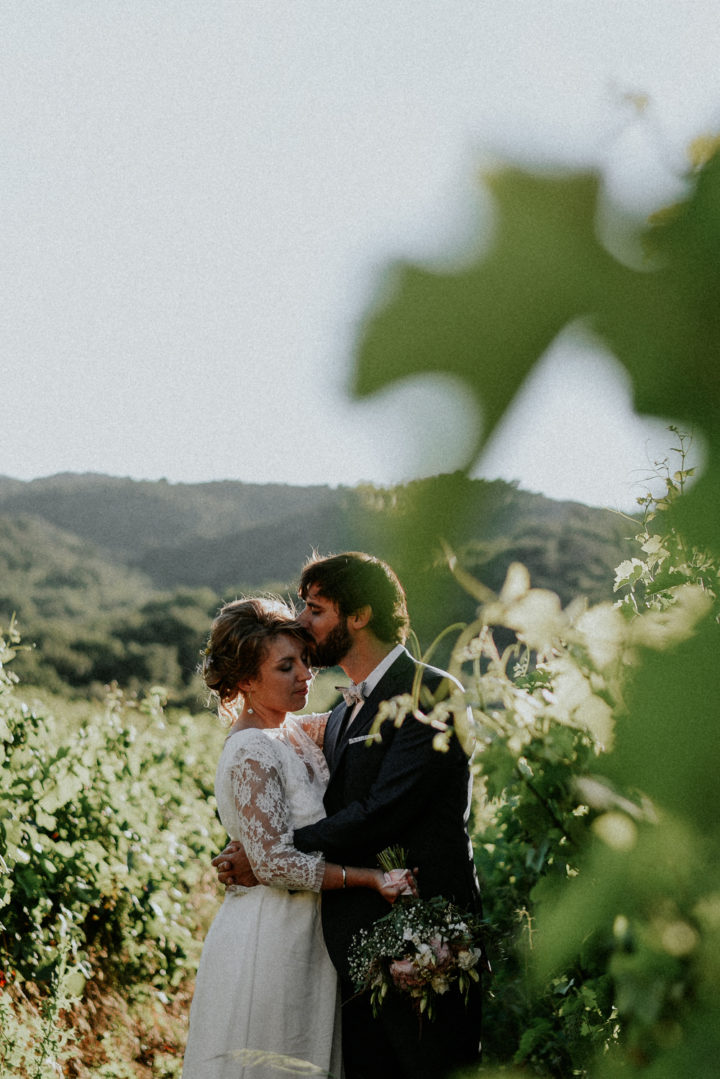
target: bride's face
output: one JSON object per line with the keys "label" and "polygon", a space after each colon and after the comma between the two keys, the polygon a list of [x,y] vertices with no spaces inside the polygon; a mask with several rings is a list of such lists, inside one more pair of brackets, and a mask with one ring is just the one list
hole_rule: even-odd
{"label": "bride's face", "polygon": [[249,684],[253,707],[259,706],[264,710],[275,712],[291,712],[299,710],[306,705],[312,674],[306,662],[305,647],[302,642],[288,635],[282,634],[274,638],[269,644],[266,656],[261,663],[256,677]]}

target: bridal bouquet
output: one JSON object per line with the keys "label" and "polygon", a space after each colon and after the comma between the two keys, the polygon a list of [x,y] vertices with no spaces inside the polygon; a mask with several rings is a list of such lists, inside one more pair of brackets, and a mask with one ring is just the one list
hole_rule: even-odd
{"label": "bridal bouquet", "polygon": [[466,1001],[471,985],[479,980],[478,966],[484,956],[480,940],[480,918],[465,914],[441,896],[426,900],[403,895],[396,902],[390,912],[367,929],[356,934],[349,952],[349,969],[356,991],[370,991],[373,1014],[377,1014],[390,990],[408,995],[418,1014],[433,1019],[435,999],[457,984]]}

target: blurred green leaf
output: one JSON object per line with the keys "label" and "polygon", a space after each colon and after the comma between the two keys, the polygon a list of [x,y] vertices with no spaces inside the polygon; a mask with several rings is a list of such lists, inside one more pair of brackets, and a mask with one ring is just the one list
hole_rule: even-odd
{"label": "blurred green leaf", "polygon": [[399,262],[387,276],[384,290],[361,335],[352,390],[362,397],[407,377],[430,372],[450,374],[464,381],[482,412],[485,424],[476,444],[467,447],[466,468],[471,466],[536,362],[564,327],[581,319],[606,342],[631,375],[636,407],[644,413],[675,417],[705,436],[711,461],[703,477],[677,510],[681,526],[700,543],[717,547],[720,528],[720,270],[720,155],[716,155],[697,174],[687,200],[641,234],[650,253],[645,269],[625,267],[599,243],[595,230],[599,178],[593,174],[547,177],[514,170],[499,171],[488,180],[496,207],[496,229],[489,251],[480,251],[473,264],[454,272],[443,272]]}
{"label": "blurred green leaf", "polygon": [[593,174],[545,178],[509,168],[488,178],[496,206],[496,231],[490,250],[466,268],[450,274],[400,263],[391,272],[379,305],[364,327],[352,388],[361,397],[411,375],[439,371],[465,380],[482,412],[484,423],[479,443],[467,448],[467,465],[471,465],[535,363],[567,323],[597,312],[608,292],[620,295],[630,284],[632,273],[612,258],[597,240],[594,226],[599,178]]}
{"label": "blurred green leaf", "polygon": [[626,693],[626,711],[617,721],[615,749],[603,769],[618,782],[641,789],[661,805],[690,819],[703,831],[720,826],[720,807],[717,796],[720,761],[718,690],[718,664],[719,630],[714,620],[709,620],[698,634],[670,651],[644,651],[643,661],[631,678]]}

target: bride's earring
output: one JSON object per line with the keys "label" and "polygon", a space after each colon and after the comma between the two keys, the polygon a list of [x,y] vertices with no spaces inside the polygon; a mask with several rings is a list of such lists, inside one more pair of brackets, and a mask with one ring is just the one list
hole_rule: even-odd
{"label": "bride's earring", "polygon": [[245,695],[245,699],[247,707],[247,715],[254,715],[254,710],[252,706],[252,698],[249,690]]}

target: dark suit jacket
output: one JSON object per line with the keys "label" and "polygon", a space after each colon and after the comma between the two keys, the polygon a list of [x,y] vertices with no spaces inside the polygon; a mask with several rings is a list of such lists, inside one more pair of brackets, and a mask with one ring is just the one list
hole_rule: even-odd
{"label": "dark suit jacket", "polygon": [[[416,670],[422,668],[422,687],[441,697],[447,694],[448,674],[418,663],[405,652],[392,664],[355,717],[348,735],[338,740],[338,730],[347,708],[344,703],[335,708],[328,720],[325,737],[325,752],[331,774],[325,798],[326,818],[294,832],[294,844],[302,851],[322,850],[329,861],[347,865],[377,866],[377,854],[388,846],[398,844],[408,851],[408,867],[418,869],[418,886],[421,897],[445,896],[467,910],[479,910],[480,899],[467,825],[471,784],[468,761],[456,737],[445,754],[433,748],[434,729],[409,715],[398,729],[390,720],[381,725],[381,741],[368,746],[360,737],[369,732],[380,702],[411,691]],[[373,890],[358,888],[323,893],[322,908],[324,934],[330,955],[341,975],[347,975],[347,954],[354,933],[390,911],[387,902]]]}

